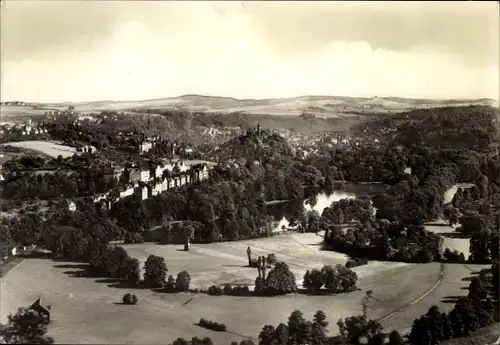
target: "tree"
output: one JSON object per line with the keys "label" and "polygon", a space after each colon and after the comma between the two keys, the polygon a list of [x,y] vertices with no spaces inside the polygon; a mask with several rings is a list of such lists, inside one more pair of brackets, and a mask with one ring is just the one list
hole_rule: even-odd
{"label": "tree", "polygon": [[389,345],[404,345],[404,339],[396,329],[389,334]]}
{"label": "tree", "polygon": [[311,332],[312,344],[315,345],[322,345],[325,339],[327,331],[328,333],[327,327],[329,323],[326,321],[326,317],[323,311],[319,310],[315,313],[311,328]]}
{"label": "tree", "polygon": [[303,314],[300,310],[296,310],[291,313],[287,323],[289,335],[289,344],[299,345],[302,344],[308,344],[311,338],[311,323],[305,320]]}
{"label": "tree", "polygon": [[452,226],[458,223],[461,216],[461,214],[458,208],[454,207],[455,206],[448,205],[444,210],[443,212],[444,216],[448,221],[450,226]]}
{"label": "tree", "polygon": [[54,338],[46,336],[48,321],[45,315],[36,310],[24,308],[19,308],[16,314],[12,314],[8,316],[8,321],[6,325],[1,325],[0,330],[0,334],[8,344],[53,344]]}
{"label": "tree", "polygon": [[182,272],[178,273],[175,285],[177,291],[182,291],[184,292],[189,290],[189,286],[191,278],[188,272],[186,271],[180,271]]}
{"label": "tree", "polygon": [[271,269],[265,281],[265,290],[270,293],[275,294],[284,294],[291,293],[297,290],[297,287],[293,273],[290,270],[287,264],[283,262],[278,262],[273,269]]}
{"label": "tree", "polygon": [[108,276],[117,278],[128,277],[128,266],[129,260],[128,262],[129,257],[126,251],[123,247],[114,247],[108,249],[106,253],[105,264],[105,271]]}
{"label": "tree", "polygon": [[359,344],[362,338],[366,338],[369,344],[378,333],[382,332],[383,328],[381,324],[377,321],[373,320],[368,320],[364,314],[360,316],[355,316],[349,317],[344,320],[342,318],[338,320],[337,324],[339,328],[340,334],[354,344]]}
{"label": "tree", "polygon": [[279,345],[286,345],[288,341],[289,335],[288,328],[286,324],[282,323],[280,323],[276,328],[275,332],[277,341]]}
{"label": "tree", "polygon": [[171,292],[175,291],[176,288],[175,279],[172,275],[169,275],[166,283],[165,288],[167,291]]}
{"label": "tree", "polygon": [[265,325],[262,329],[259,335],[259,345],[275,345],[277,344],[276,333],[275,328],[271,325]]}
{"label": "tree", "polygon": [[139,262],[137,259],[128,257],[126,261],[126,269],[127,273],[126,275],[127,279],[130,283],[137,284],[140,280],[140,273]]}
{"label": "tree", "polygon": [[469,292],[468,296],[473,299],[481,300],[487,297],[487,291],[484,285],[482,280],[480,277],[476,276],[477,277],[474,277],[469,285]]}
{"label": "tree", "polygon": [[144,281],[147,286],[152,287],[162,287],[165,282],[167,272],[168,272],[167,266],[165,262],[164,258],[154,255],[150,255],[147,259],[144,266]]}
{"label": "tree", "polygon": [[307,289],[310,292],[315,292],[315,293],[319,292],[324,283],[322,272],[314,268],[311,272],[307,270],[304,276],[303,285],[303,287]]}

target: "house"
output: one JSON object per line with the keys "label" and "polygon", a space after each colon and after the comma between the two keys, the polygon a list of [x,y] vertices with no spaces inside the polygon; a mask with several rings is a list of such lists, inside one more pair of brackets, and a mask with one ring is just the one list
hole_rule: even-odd
{"label": "house", "polygon": [[156,163],[156,167],[152,167],[150,177],[153,178],[162,178],[163,176],[164,171],[172,171],[173,169],[173,165],[169,163],[165,163],[161,162],[157,164]]}
{"label": "house", "polygon": [[141,200],[146,200],[149,196],[149,188],[146,186],[142,186],[144,187],[140,187],[140,192]]}
{"label": "house", "polygon": [[167,191],[169,188],[169,178],[163,178],[162,181],[161,186],[162,184],[162,191]]}
{"label": "house", "polygon": [[134,184],[140,181],[141,181],[141,171],[139,168],[135,167],[131,168],[126,168],[124,172],[125,178],[127,182]]}
{"label": "house", "polygon": [[120,179],[121,175],[125,172],[125,168],[111,164],[107,168],[106,166],[105,173],[104,171],[105,176],[112,177],[115,179]]}
{"label": "house", "polygon": [[71,212],[77,211],[76,210],[77,208],[75,203],[72,201],[68,200],[64,200],[57,204],[57,208],[62,209],[67,209]]}
{"label": "house", "polygon": [[9,244],[0,244],[0,259],[5,259],[9,257],[14,256],[17,254],[17,248],[15,245]]}
{"label": "house", "polygon": [[159,194],[163,191],[162,186],[162,182],[157,182],[152,188],[152,196],[158,195]]}
{"label": "house", "polygon": [[140,171],[140,181],[145,182],[147,182],[150,178],[151,177],[150,170],[146,169]]}
{"label": "house", "polygon": [[180,173],[183,173],[189,170],[191,168],[187,165],[186,165],[184,161],[181,160],[177,162],[176,165],[179,170]]}
{"label": "house", "polygon": [[153,143],[151,141],[147,140],[142,142],[139,145],[139,152],[140,154],[145,153],[151,150],[153,146]]}
{"label": "house", "polygon": [[71,213],[72,212],[76,211],[77,208],[75,203],[71,201],[71,202],[68,203],[68,209]]}
{"label": "house", "polygon": [[84,146],[77,148],[77,153],[95,153],[97,152],[97,148],[95,146],[89,145],[84,145]]}
{"label": "house", "polygon": [[197,165],[193,168],[195,176],[195,180],[197,181],[201,181],[205,180],[209,178],[209,170],[207,166],[208,165],[202,164],[198,165]]}
{"label": "house", "polygon": [[99,200],[94,202],[96,207],[96,210],[100,209],[102,211],[107,210],[111,210],[112,206],[112,201],[107,199],[101,199]]}
{"label": "house", "polygon": [[119,194],[119,199],[121,199],[125,198],[134,194],[134,187],[130,185],[126,187],[120,187],[118,188]]}
{"label": "house", "polygon": [[42,302],[42,298],[40,296],[29,308],[30,310],[34,310],[45,316],[46,322],[47,323],[51,322],[50,321],[50,308],[49,306],[45,306]]}

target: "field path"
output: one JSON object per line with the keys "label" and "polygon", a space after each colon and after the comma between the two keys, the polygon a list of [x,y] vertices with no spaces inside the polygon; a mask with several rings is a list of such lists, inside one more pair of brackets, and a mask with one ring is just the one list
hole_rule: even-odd
{"label": "field path", "polygon": [[396,310],[390,313],[383,317],[378,319],[379,322],[382,322],[387,319],[397,314],[402,312],[412,305],[416,304],[426,297],[428,295],[434,291],[441,283],[443,278],[444,270],[444,263],[441,263],[439,272],[438,277],[436,283],[420,296],[414,300],[410,302],[405,304]]}

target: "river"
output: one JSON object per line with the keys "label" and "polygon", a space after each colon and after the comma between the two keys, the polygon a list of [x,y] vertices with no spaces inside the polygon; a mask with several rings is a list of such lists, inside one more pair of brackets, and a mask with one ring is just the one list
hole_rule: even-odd
{"label": "river", "polygon": [[342,199],[355,199],[367,195],[372,196],[382,192],[384,190],[385,186],[379,183],[367,184],[345,183],[341,185],[340,184],[333,190],[329,192],[322,192],[316,195],[313,200],[309,199],[294,201],[286,201],[268,206],[268,213],[276,219],[279,219],[274,227],[274,232],[279,232],[290,227],[290,219],[297,215],[297,212],[302,212],[301,203],[305,211],[315,210],[321,215],[324,209],[333,203]]}
{"label": "river", "polygon": [[[300,212],[301,208],[296,203],[303,203],[303,206],[306,211],[315,210],[321,215],[324,209],[333,203],[342,199],[354,199],[366,195],[372,196],[384,191],[385,186],[377,183],[367,184],[346,183],[329,193],[324,192],[317,194],[312,206],[309,199],[302,201],[283,202],[268,206],[268,213],[274,216],[275,219],[279,219],[274,227],[274,232],[279,232],[289,228],[290,224],[290,219],[295,215],[294,212]],[[454,196],[459,188],[470,188],[473,184],[461,183],[453,186],[444,193],[444,204],[448,204],[452,202]],[[436,227],[429,226],[429,230],[436,232]],[[451,227],[446,231],[454,231]],[[446,230],[444,228],[440,230]],[[439,222],[444,222],[440,220]]]}

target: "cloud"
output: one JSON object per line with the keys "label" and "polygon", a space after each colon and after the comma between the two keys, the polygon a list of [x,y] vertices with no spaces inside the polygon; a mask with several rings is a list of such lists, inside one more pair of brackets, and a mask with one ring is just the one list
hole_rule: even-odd
{"label": "cloud", "polygon": [[[432,98],[461,98],[498,97],[498,59],[493,59],[495,43],[498,51],[498,29],[493,36],[494,25],[498,28],[498,19],[485,21],[492,16],[480,6],[468,8],[457,6],[454,11],[413,4],[411,10],[393,2],[390,7],[373,4],[366,6],[321,2],[303,6],[299,3],[260,3],[152,2],[140,3],[129,2],[71,3],[45,2],[32,7],[11,7],[6,21],[2,20],[2,99],[18,99],[36,101],[77,101],[110,99],[125,100],[165,97],[193,93],[250,98],[285,97],[308,94],[367,96],[394,96]],[[461,18],[474,22],[481,13],[483,23],[470,30]],[[4,48],[4,22],[7,29],[7,44]],[[36,25],[49,24],[35,33]],[[14,44],[14,33],[18,33],[18,45]],[[25,26],[19,25],[21,18]]]}

